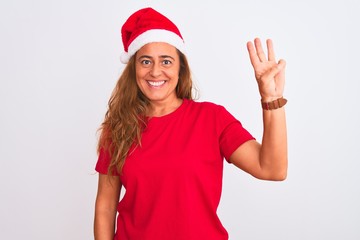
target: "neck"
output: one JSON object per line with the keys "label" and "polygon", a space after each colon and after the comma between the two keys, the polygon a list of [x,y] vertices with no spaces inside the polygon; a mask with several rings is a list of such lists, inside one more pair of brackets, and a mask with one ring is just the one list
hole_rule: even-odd
{"label": "neck", "polygon": [[161,102],[151,102],[148,116],[151,117],[160,117],[171,113],[177,109],[178,108],[179,108],[183,101],[182,99],[177,98],[169,102],[165,102],[167,103]]}

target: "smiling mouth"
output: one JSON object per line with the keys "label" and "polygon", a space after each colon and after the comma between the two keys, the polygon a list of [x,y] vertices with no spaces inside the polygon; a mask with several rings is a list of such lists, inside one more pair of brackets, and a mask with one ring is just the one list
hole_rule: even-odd
{"label": "smiling mouth", "polygon": [[164,81],[147,81],[148,84],[153,87],[159,87],[165,84],[166,81],[162,80]]}

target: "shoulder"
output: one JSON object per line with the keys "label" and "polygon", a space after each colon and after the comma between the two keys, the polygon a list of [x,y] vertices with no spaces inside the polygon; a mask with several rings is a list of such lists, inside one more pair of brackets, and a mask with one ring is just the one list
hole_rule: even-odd
{"label": "shoulder", "polygon": [[225,110],[225,108],[221,105],[219,105],[215,103],[206,101],[201,102],[199,101],[190,100],[186,100],[186,104],[188,105],[190,109],[195,110],[211,112],[216,112]]}
{"label": "shoulder", "polygon": [[223,106],[215,103],[209,102],[201,102],[190,100],[186,100],[185,105],[186,103],[186,106],[185,115],[191,119],[198,121],[202,121],[202,120],[209,123],[211,122],[214,124],[218,124],[220,123],[234,121],[235,119],[232,115],[232,114],[227,111]]}

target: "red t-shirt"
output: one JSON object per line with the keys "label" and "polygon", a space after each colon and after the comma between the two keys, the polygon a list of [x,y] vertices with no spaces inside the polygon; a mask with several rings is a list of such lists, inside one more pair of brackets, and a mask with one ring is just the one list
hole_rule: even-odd
{"label": "red t-shirt", "polygon": [[[184,100],[182,105],[175,111],[162,117],[154,117],[150,119],[147,126],[142,135],[142,146],[133,149],[125,162],[120,180],[126,191],[118,206],[117,229],[115,239],[120,240],[203,240],[223,240],[228,239],[228,234],[221,223],[217,215],[217,210],[220,199],[222,187],[223,159],[228,159],[234,151],[243,143],[254,138],[242,126],[224,107],[206,102],[201,103],[188,100]],[[106,175],[109,162],[109,155],[101,151],[96,167],[97,172]]]}

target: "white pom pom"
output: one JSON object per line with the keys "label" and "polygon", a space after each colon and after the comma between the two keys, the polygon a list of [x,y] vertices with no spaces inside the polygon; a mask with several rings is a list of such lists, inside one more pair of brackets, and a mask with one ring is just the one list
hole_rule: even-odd
{"label": "white pom pom", "polygon": [[123,52],[120,56],[120,60],[123,64],[127,64],[129,60],[129,54],[127,52]]}

